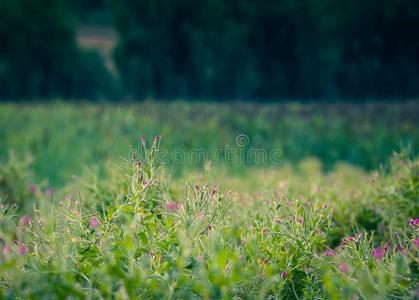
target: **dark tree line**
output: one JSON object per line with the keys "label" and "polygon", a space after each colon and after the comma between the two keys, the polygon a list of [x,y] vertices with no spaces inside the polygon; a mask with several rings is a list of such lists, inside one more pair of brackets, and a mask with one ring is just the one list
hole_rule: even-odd
{"label": "dark tree line", "polygon": [[347,1],[325,0],[257,0],[207,0],[203,1],[187,0],[123,0],[114,2],[116,26],[121,36],[121,42],[116,52],[116,58],[126,89],[139,96],[176,97],[180,96],[191,97],[261,98],[284,97],[333,97],[337,96],[354,97],[385,97],[419,95],[419,2],[415,0],[355,0]]}
{"label": "dark tree line", "polygon": [[97,98],[111,93],[113,82],[100,57],[95,53],[78,49],[75,38],[76,22],[73,3],[67,0],[0,0],[0,99],[21,99],[46,97],[87,98]]}
{"label": "dark tree line", "polygon": [[89,22],[96,20],[103,23],[113,22],[119,34],[119,43],[114,53],[122,88],[121,95],[132,95],[137,98],[149,97],[164,98],[274,99],[283,98],[325,98],[406,97],[419,95],[419,2],[415,0],[355,0],[347,1],[325,0],[201,0],[91,0],[87,1],[75,0],[2,0],[0,8],[0,96],[55,95],[92,97],[109,94],[113,84],[98,56],[78,50],[74,41],[75,15]]}

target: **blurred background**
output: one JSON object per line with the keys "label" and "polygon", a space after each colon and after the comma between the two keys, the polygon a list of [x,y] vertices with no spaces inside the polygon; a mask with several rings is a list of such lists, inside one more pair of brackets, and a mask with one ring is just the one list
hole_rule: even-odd
{"label": "blurred background", "polygon": [[416,35],[419,24],[419,3],[415,0],[361,0],[345,1],[323,0],[281,0],[239,1],[207,0],[203,1],[183,0],[120,0],[0,0],[0,95],[1,99],[61,97],[97,99],[103,98],[117,100],[124,98],[142,99],[148,97],[163,99],[187,98],[192,99],[274,101],[280,99],[331,99],[342,98],[356,100],[374,97],[390,99],[419,96],[419,40]]}
{"label": "blurred background", "polygon": [[[366,171],[374,169],[387,162],[393,151],[407,148],[415,155],[419,148],[418,105],[419,87],[419,2],[415,0],[357,0],[347,1],[325,0],[240,0],[152,0],[0,0],[0,103],[0,158],[0,162],[9,159],[11,149],[19,158],[31,157],[35,180],[40,181],[46,179],[54,186],[60,186],[75,174],[92,165],[103,166],[106,161],[127,155],[128,144],[136,144],[142,134],[149,140],[161,133],[163,146],[168,150],[202,148],[212,151],[226,145],[234,146],[236,135],[245,134],[249,139],[245,151],[258,147],[267,150],[278,148],[283,150],[283,163],[294,165],[313,157],[325,172],[333,169],[337,163],[344,162]],[[169,166],[175,175],[185,170],[209,167],[204,161],[197,165]],[[243,167],[232,164],[226,167],[230,173],[243,174]]]}

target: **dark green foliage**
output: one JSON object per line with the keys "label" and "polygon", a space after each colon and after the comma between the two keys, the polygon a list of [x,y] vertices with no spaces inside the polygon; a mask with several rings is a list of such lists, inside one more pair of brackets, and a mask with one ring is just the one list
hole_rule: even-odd
{"label": "dark green foliage", "polygon": [[311,1],[307,0],[299,1],[286,0],[236,1],[210,0],[201,1],[183,0],[174,1],[162,0],[124,0],[113,2],[116,26],[120,34],[120,43],[114,55],[127,91],[139,97],[150,96],[161,98],[185,97],[192,98],[214,97],[219,98],[260,98],[267,99],[277,97],[334,97],[338,95],[350,97],[375,96],[388,97],[419,95],[419,44],[414,32],[419,26],[419,3],[413,0],[391,1],[335,1],[329,0]]}
{"label": "dark green foliage", "polygon": [[0,7],[0,98],[27,98],[63,96],[68,97],[83,97],[96,98],[104,94],[112,92],[112,81],[99,56],[91,53],[86,53],[78,50],[75,40],[75,21],[68,0],[42,0],[38,1],[18,0],[2,0]]}

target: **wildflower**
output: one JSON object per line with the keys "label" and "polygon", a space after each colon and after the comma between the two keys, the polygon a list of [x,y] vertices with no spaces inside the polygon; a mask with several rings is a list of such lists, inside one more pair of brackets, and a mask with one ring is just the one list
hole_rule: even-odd
{"label": "wildflower", "polygon": [[352,236],[350,236],[346,238],[345,241],[347,242],[351,242],[356,241],[356,238]]}
{"label": "wildflower", "polygon": [[216,186],[214,186],[211,191],[211,192],[210,196],[213,197],[217,194],[218,190]]}
{"label": "wildflower", "polygon": [[93,228],[96,228],[97,227],[99,223],[96,217],[92,217],[94,218],[91,218],[90,222],[90,226]]}
{"label": "wildflower", "polygon": [[31,184],[29,188],[29,191],[32,193],[36,193],[37,189],[37,186],[35,184]]}
{"label": "wildflower", "polygon": [[335,252],[333,250],[329,249],[325,251],[324,255],[328,257],[332,257],[335,256]]}
{"label": "wildflower", "polygon": [[417,238],[414,240],[414,244],[416,248],[419,248],[419,238]]}
{"label": "wildflower", "polygon": [[1,210],[5,207],[3,203],[0,203],[0,210]]}
{"label": "wildflower", "polygon": [[339,264],[339,270],[343,273],[347,274],[349,272],[349,268],[347,264],[344,262],[343,262]]}
{"label": "wildflower", "polygon": [[375,248],[373,251],[373,257],[376,259],[381,259],[383,257],[383,253],[382,249],[378,247],[379,248]]}
{"label": "wildflower", "polygon": [[383,249],[385,253],[388,252],[389,248],[389,241],[387,241],[384,245]]}
{"label": "wildflower", "polygon": [[284,279],[286,278],[287,274],[287,273],[288,272],[285,271],[281,272],[281,278]]}
{"label": "wildflower", "polygon": [[211,224],[208,225],[208,230],[212,230],[213,229],[213,225]]}
{"label": "wildflower", "polygon": [[11,252],[11,248],[7,245],[4,245],[2,251],[3,255],[5,255],[5,256],[9,254]]}
{"label": "wildflower", "polygon": [[179,206],[176,202],[170,201],[172,202],[168,202],[167,205],[167,209],[171,211],[173,211],[178,210]]}
{"label": "wildflower", "polygon": [[143,187],[146,188],[149,184],[149,183],[145,178],[143,181]]}
{"label": "wildflower", "polygon": [[395,245],[393,249],[393,250],[394,253],[398,253],[405,254],[405,250],[403,246],[401,245]]}
{"label": "wildflower", "polygon": [[415,218],[417,219],[410,219],[409,224],[412,226],[419,226],[419,218]]}
{"label": "wildflower", "polygon": [[52,188],[48,188],[45,192],[45,194],[47,197],[51,197],[52,196],[54,192]]}
{"label": "wildflower", "polygon": [[300,225],[303,223],[303,219],[300,217],[299,216],[298,220],[297,220]]}
{"label": "wildflower", "polygon": [[27,254],[27,249],[25,245],[21,244],[19,247],[19,250],[18,251],[20,256],[23,256]]}
{"label": "wildflower", "polygon": [[27,215],[25,215],[21,217],[19,221],[19,223],[20,227],[24,227],[30,224],[31,220],[31,217]]}

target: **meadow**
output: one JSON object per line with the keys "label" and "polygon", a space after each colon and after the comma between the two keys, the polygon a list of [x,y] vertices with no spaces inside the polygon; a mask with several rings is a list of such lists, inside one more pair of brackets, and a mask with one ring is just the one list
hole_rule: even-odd
{"label": "meadow", "polygon": [[[0,271],[0,298],[11,299],[361,299],[417,299],[419,295],[419,161],[416,157],[419,149],[419,128],[416,123],[419,110],[418,102],[354,104],[286,104],[152,102],[138,104],[41,103],[23,104],[0,104]],[[222,150],[218,159],[200,159],[186,155],[180,163],[172,153],[188,153],[201,148],[210,154]],[[236,159],[252,152],[255,148],[267,153],[280,150],[274,160]],[[237,157],[232,160],[226,156],[226,144]]]}

